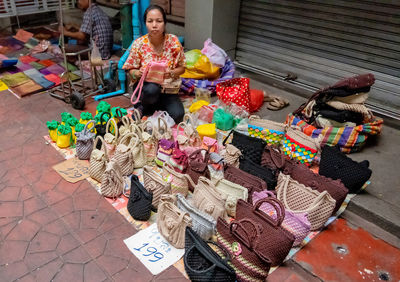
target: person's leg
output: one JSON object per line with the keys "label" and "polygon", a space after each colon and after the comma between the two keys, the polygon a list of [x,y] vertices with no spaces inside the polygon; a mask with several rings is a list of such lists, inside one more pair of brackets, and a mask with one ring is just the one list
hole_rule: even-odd
{"label": "person's leg", "polygon": [[[142,115],[152,115],[156,109],[156,106],[159,101],[161,93],[161,87],[159,84],[148,82],[144,82],[142,90],[142,93],[138,103],[136,107],[140,111],[142,111]],[[137,86],[136,82],[133,88],[135,90]],[[138,93],[135,94],[138,95]]]}
{"label": "person's leg", "polygon": [[160,104],[163,110],[167,111],[168,113],[174,120],[177,124],[182,121],[184,114],[185,114],[183,105],[178,95],[172,94],[162,94],[160,97]]}

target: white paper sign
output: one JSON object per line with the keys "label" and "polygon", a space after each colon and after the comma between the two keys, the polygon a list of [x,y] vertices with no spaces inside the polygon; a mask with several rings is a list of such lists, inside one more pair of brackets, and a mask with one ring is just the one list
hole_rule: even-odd
{"label": "white paper sign", "polygon": [[184,255],[184,249],[177,249],[170,244],[158,231],[156,222],[147,228],[124,240],[124,242],[132,253],[146,266],[153,275],[157,275],[179,260]]}

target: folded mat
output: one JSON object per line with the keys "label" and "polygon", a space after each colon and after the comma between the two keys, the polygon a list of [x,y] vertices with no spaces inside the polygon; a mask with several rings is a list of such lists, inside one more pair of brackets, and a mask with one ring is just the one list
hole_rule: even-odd
{"label": "folded mat", "polygon": [[22,70],[22,72],[33,68],[30,64],[26,64],[21,62],[18,62],[16,66],[21,72]]}
{"label": "folded mat", "polygon": [[34,68],[38,70],[44,69],[45,67],[45,66],[37,62],[31,62],[30,65]]}
{"label": "folded mat", "polygon": [[59,85],[61,83],[61,79],[58,75],[54,74],[47,74],[49,75],[45,75],[44,78],[55,83],[55,86]]}
{"label": "folded mat", "polygon": [[51,72],[46,69],[48,68],[43,68],[39,70],[41,74],[42,73],[43,75],[47,75],[52,74]]}
{"label": "folded mat", "polygon": [[19,73],[5,75],[0,79],[9,87],[15,87],[20,85],[30,80],[28,76],[27,76],[22,72],[17,72]]}
{"label": "folded mat", "polygon": [[14,87],[9,88],[16,94],[21,97],[28,95],[43,89],[42,87],[33,81],[31,80],[29,80],[29,81],[21,85]]}
{"label": "folded mat", "polygon": [[[69,63],[67,63],[68,69],[73,72],[74,71],[78,70],[78,68],[76,66]],[[61,66],[65,68],[66,68],[65,64],[63,62],[59,64],[61,65]]]}
{"label": "folded mat", "polygon": [[47,67],[48,67],[55,64],[56,63],[51,60],[47,59],[48,60],[41,60],[37,63],[39,63]]}
{"label": "folded mat", "polygon": [[39,53],[35,54],[32,54],[32,56],[40,60],[45,60],[54,58],[54,55],[47,53]]}
{"label": "folded mat", "polygon": [[53,64],[55,65],[52,65],[46,68],[50,73],[58,74],[59,75],[63,73],[64,71],[65,73],[65,68],[57,64]]}
{"label": "folded mat", "polygon": [[28,64],[32,62],[36,62],[40,60],[29,55],[24,55],[26,56],[21,56],[19,57],[19,61],[23,63]]}
{"label": "folded mat", "polygon": [[14,36],[13,37],[18,40],[24,43],[26,43],[33,37],[33,33],[28,32],[22,29],[19,29],[16,35]]}
{"label": "folded mat", "polygon": [[55,85],[55,83],[46,79],[43,74],[41,74],[38,70],[34,69],[29,69],[31,70],[24,71],[24,75],[25,73],[29,78],[33,80],[42,87],[47,89]]}

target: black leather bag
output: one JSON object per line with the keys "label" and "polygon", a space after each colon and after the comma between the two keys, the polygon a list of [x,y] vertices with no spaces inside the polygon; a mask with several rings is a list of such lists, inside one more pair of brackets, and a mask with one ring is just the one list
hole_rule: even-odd
{"label": "black leather bag", "polygon": [[263,180],[267,183],[267,189],[270,190],[274,190],[277,184],[277,180],[275,171],[266,167],[262,167],[261,165],[257,164],[248,158],[242,156],[240,160],[240,163],[239,168],[244,171],[257,177]]}
{"label": "black leather bag", "polygon": [[265,147],[268,144],[263,140],[261,139],[248,136],[236,131],[232,130],[223,142],[224,147],[226,145],[225,144],[230,135],[233,133],[232,141],[231,143],[241,151],[242,155],[247,157],[255,163],[258,164],[262,163],[261,162],[261,157]]}
{"label": "black leather bag", "polygon": [[[230,260],[229,253],[219,245],[211,241],[205,241],[198,235],[190,227],[186,227],[185,238],[185,245],[184,264],[185,270],[191,280],[195,282],[198,281],[236,281],[236,275],[234,270],[227,262],[229,258]],[[225,258],[221,258],[208,244],[209,243],[213,244],[223,251]]]}
{"label": "black leather bag", "polygon": [[348,189],[350,193],[356,193],[364,184],[371,176],[372,172],[369,168],[369,161],[365,160],[361,162],[357,162],[353,160],[340,151],[339,147],[324,146],[322,150],[320,163],[319,174],[333,179],[340,179],[342,182]]}
{"label": "black leather bag", "polygon": [[132,175],[131,180],[131,186],[129,198],[127,206],[128,211],[135,220],[146,221],[151,217],[151,211],[153,195],[152,193],[147,191],[139,181],[138,177],[136,175]]}

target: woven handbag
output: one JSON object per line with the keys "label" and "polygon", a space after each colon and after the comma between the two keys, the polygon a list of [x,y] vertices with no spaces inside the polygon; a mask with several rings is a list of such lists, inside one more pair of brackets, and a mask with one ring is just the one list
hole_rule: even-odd
{"label": "woven handbag", "polygon": [[184,212],[189,214],[192,221],[192,227],[193,231],[197,233],[202,239],[207,240],[211,238],[214,235],[216,227],[216,222],[214,218],[208,214],[201,211],[195,207],[181,194],[177,194],[177,207]]}
{"label": "woven handbag", "polygon": [[217,191],[215,185],[208,179],[202,176],[198,180],[198,182],[196,186],[193,194],[192,201],[193,205],[200,210],[210,215],[215,219],[221,217],[227,220],[227,215],[225,207],[226,205],[226,198]]}
{"label": "woven handbag", "polygon": [[290,175],[291,178],[308,187],[319,192],[327,191],[336,202],[335,207],[332,213],[333,215],[340,208],[346,197],[349,191],[340,180],[334,180],[331,178],[326,177],[319,174],[315,173],[306,166],[302,164],[297,163],[292,160],[287,160],[282,171],[285,174]]}
{"label": "woven handbag", "polygon": [[229,165],[231,165],[238,168],[239,166],[239,159],[242,154],[238,148],[231,144],[227,144],[225,147],[225,149],[221,152],[221,156],[224,158],[224,162]]}
{"label": "woven handbag", "polygon": [[174,142],[167,139],[161,139],[158,144],[157,154],[155,159],[155,163],[159,166],[161,167],[166,163],[168,163],[170,158],[172,155],[175,144]]}
{"label": "woven handbag", "polygon": [[[209,160],[209,154],[206,150],[202,149],[198,149],[189,156],[189,160],[188,164],[187,173],[190,177],[195,185],[197,183],[200,176],[203,176],[209,179],[210,179],[210,172],[208,168]],[[194,192],[194,186],[190,183],[189,182],[189,187],[190,191]],[[205,156],[203,158],[202,152],[204,151],[205,152]]]}
{"label": "woven handbag", "polygon": [[[107,131],[107,122],[110,118],[111,120],[111,114],[108,112],[103,112],[100,116],[100,118],[99,123],[95,125],[96,133],[96,137],[99,136],[100,136],[103,138]],[[105,119],[105,116],[108,116],[108,119]],[[101,148],[96,148],[99,149]]]}
{"label": "woven handbag", "polygon": [[311,231],[317,230],[323,226],[332,213],[336,205],[335,200],[331,197],[327,191],[321,193],[306,186],[294,180],[288,175],[280,173],[278,177],[278,184],[276,189],[277,193],[277,197],[284,205],[287,210],[291,211],[295,214],[300,213],[308,213],[308,219],[311,225]]}
{"label": "woven handbag", "polygon": [[[105,147],[104,143],[104,139],[100,136],[98,136],[95,140],[93,149],[91,153],[90,159],[89,174],[91,178],[99,182],[101,182],[102,178],[102,176],[106,168],[106,166],[109,160],[106,147]],[[97,149],[97,144],[98,146],[99,142],[101,142],[100,146],[101,150]]]}
{"label": "woven handbag", "polygon": [[249,87],[250,83],[250,78],[235,78],[216,84],[216,92],[220,100],[226,104],[234,103],[239,106],[244,108],[248,112],[250,112],[250,91]]}
{"label": "woven handbag", "polygon": [[[264,257],[271,261],[271,266],[276,266],[282,263],[288,254],[293,245],[295,239],[294,235],[284,228],[281,225],[285,217],[285,208],[281,202],[274,198],[267,198],[262,200],[257,201],[255,205],[242,200],[238,200],[236,212],[238,219],[247,218],[258,224],[262,228],[261,238],[265,238],[265,240],[259,241],[254,247],[255,250]],[[276,219],[274,219],[260,209],[261,203],[266,203],[275,209],[277,215]]]}
{"label": "woven handbag", "polygon": [[146,164],[147,160],[146,153],[142,136],[142,132],[140,128],[135,124],[131,124],[130,127],[130,131],[137,134],[138,140],[133,145],[131,142],[132,153],[134,161],[134,168],[141,168]]}
{"label": "woven handbag", "polygon": [[369,162],[365,160],[361,162],[357,162],[348,157],[343,153],[336,147],[325,146],[322,151],[320,164],[319,173],[320,174],[333,179],[339,179],[348,189],[350,193],[357,193],[365,183],[371,176],[372,172],[369,168]]}
{"label": "woven handbag", "polygon": [[182,211],[176,206],[172,203],[170,195],[164,195],[161,199],[160,204],[158,208],[158,212],[157,223],[158,230],[164,238],[176,248],[181,249],[185,247],[185,235],[186,227],[192,227],[192,221],[188,213]]}
{"label": "woven handbag", "polygon": [[152,199],[153,210],[157,210],[162,195],[165,194],[170,194],[170,184],[164,181],[162,177],[156,173],[155,172],[152,167],[148,166],[144,166],[143,169],[143,175],[144,185],[145,189],[153,194],[153,201]]}
{"label": "woven handbag", "polygon": [[180,173],[176,171],[175,170],[175,169],[168,164],[165,164],[163,167],[162,176],[164,181],[170,184],[171,188],[171,194],[175,194],[179,193],[186,197],[188,195],[189,189],[189,183],[194,187],[195,185],[189,175]]}
{"label": "woven handbag", "polygon": [[224,138],[223,144],[225,147],[225,144],[228,139],[233,132],[233,136],[231,144],[232,144],[240,150],[242,154],[257,164],[260,164],[262,154],[266,145],[266,143],[264,140],[248,136],[238,132],[239,131],[231,131],[225,139]]}
{"label": "woven handbag", "polygon": [[[182,122],[178,124],[177,129],[177,140],[180,139],[181,141],[180,145],[182,150],[185,150],[186,147],[199,147],[201,144],[201,139],[199,135],[195,126],[195,124],[190,114],[185,114]],[[181,130],[183,131],[182,133],[181,135]]]}
{"label": "woven handbag", "polygon": [[[106,126],[106,133],[104,136],[105,145],[107,149],[108,154],[110,159],[112,158],[115,152],[117,144],[118,144],[118,135],[117,124],[114,119],[110,118],[107,123]],[[114,134],[111,133],[111,129],[110,128],[112,124],[113,126],[113,128]]]}
{"label": "woven handbag", "polygon": [[122,138],[125,134],[130,133],[130,125],[134,123],[133,119],[128,115],[122,117],[119,123],[120,123],[119,127],[119,137]]}
{"label": "woven handbag", "polygon": [[[295,239],[293,246],[297,246],[301,244],[304,239],[310,232],[311,226],[309,220],[308,222],[307,213],[299,213],[295,214],[290,211],[285,210],[285,215],[281,225],[284,228],[294,235]],[[270,191],[263,191],[261,192],[254,192],[252,196],[253,206],[258,202],[256,201],[262,200],[269,197],[275,198],[275,194]],[[275,208],[270,205],[266,203],[262,203],[259,209],[268,215],[275,220],[277,219],[277,214]]]}
{"label": "woven handbag", "polygon": [[236,205],[238,200],[241,199],[245,201],[247,201],[248,197],[248,189],[242,186],[224,179],[220,179],[216,184],[216,190],[221,193],[226,200],[226,204],[225,207],[228,215],[235,218],[236,216]]}
{"label": "woven handbag", "polygon": [[173,149],[172,154],[169,159],[168,162],[176,171],[183,173],[186,171],[188,164],[188,157],[186,153],[180,149],[178,142],[176,141]]}
{"label": "woven handbag", "polygon": [[266,190],[267,186],[266,182],[261,179],[238,168],[228,165],[226,165],[224,169],[224,178],[227,180],[240,185],[248,189],[248,201],[251,202],[252,193],[255,191],[259,191]]}
{"label": "woven handbag", "polygon": [[[90,159],[90,156],[93,149],[94,138],[95,136],[94,129],[95,120],[92,120],[87,123],[86,124],[84,128],[81,132],[75,132],[76,138],[76,153],[77,157],[81,160],[86,160]],[[89,126],[91,126],[90,130]]]}
{"label": "woven handbag", "polygon": [[131,216],[136,220],[145,221],[149,220],[151,213],[152,199],[153,195],[145,189],[141,183],[136,175],[131,175],[131,185],[128,203],[127,205],[127,209]]}
{"label": "woven handbag", "polygon": [[113,160],[118,163],[121,168],[121,171],[123,175],[127,176],[132,174],[134,169],[134,164],[135,160],[132,151],[133,146],[139,142],[139,138],[136,134],[132,133],[126,133],[120,140],[118,145],[117,146],[116,151],[113,157]]}
{"label": "woven handbag", "polygon": [[268,145],[272,145],[279,146],[285,134],[285,124],[259,118],[258,116],[250,116],[248,124],[248,132],[249,136],[258,138],[262,139],[266,141]]}
{"label": "woven handbag", "polygon": [[211,152],[217,152],[217,154],[219,150],[218,145],[218,141],[216,139],[206,136],[204,136],[202,141],[201,148],[208,150],[211,154]]}
{"label": "woven handbag", "polygon": [[172,133],[171,128],[169,128],[167,122],[164,118],[160,117],[158,117],[157,127],[154,130],[154,136],[158,142],[159,141],[162,139],[164,139],[174,142],[173,134]]}
{"label": "woven handbag", "polygon": [[255,163],[248,158],[247,157],[243,157],[240,159],[240,163],[239,168],[244,171],[253,175],[263,180],[267,183],[267,189],[270,190],[274,190],[276,186],[276,178],[275,171],[272,170]]}
{"label": "woven handbag", "polygon": [[284,138],[282,141],[282,150],[284,154],[295,160],[308,166],[310,166],[312,163],[320,148],[319,145],[318,140],[312,138],[301,131],[288,127]]}
{"label": "woven handbag", "polygon": [[[146,157],[147,163],[148,164],[152,164],[154,161],[156,157],[157,153],[158,143],[155,137],[154,136],[154,128],[151,122],[147,121],[142,124],[141,128],[142,132],[142,138]],[[147,129],[150,124],[151,129],[150,134],[147,130]]]}
{"label": "woven handbag", "polygon": [[[212,281],[221,282],[236,281],[236,275],[234,269],[227,263],[230,259],[229,253],[222,246],[211,241],[204,241],[193,228],[187,227],[185,234],[185,253],[183,258],[185,270],[191,281],[196,282],[205,282]],[[212,244],[220,249],[223,253],[224,258],[220,257],[208,244]]]}
{"label": "woven handbag", "polygon": [[236,273],[237,281],[255,281],[259,282],[266,281],[271,265],[271,261],[258,252],[256,248],[260,241],[264,242],[269,240],[268,235],[264,234],[263,239],[261,236],[262,229],[258,224],[247,218],[243,218],[240,220],[235,220],[229,224],[220,217],[217,222],[217,242],[228,251],[232,259],[230,264]]}
{"label": "woven handbag", "polygon": [[100,188],[100,192],[103,196],[111,198],[115,198],[121,195],[123,191],[124,186],[124,182],[122,172],[120,167],[117,162],[111,160],[111,161],[107,163],[106,169],[103,174]]}

